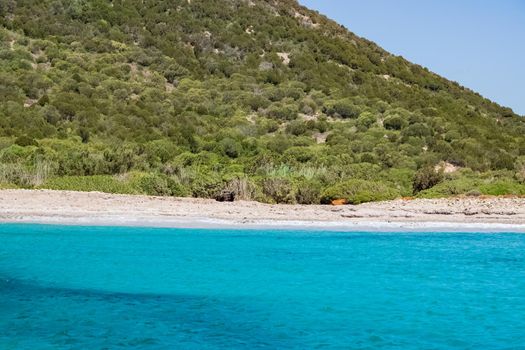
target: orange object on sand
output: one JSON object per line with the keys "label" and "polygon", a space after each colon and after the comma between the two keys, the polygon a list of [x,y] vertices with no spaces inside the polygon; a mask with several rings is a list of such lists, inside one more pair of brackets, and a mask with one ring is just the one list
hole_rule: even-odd
{"label": "orange object on sand", "polygon": [[349,203],[348,202],[346,199],[335,199],[337,200],[332,200],[331,204],[335,206],[345,205]]}

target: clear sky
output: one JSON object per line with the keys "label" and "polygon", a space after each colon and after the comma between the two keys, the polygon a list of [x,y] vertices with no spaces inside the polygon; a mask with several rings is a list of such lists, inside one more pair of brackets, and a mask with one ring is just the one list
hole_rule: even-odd
{"label": "clear sky", "polygon": [[518,114],[525,115],[525,0],[299,0],[300,3],[325,15],[343,25],[356,34],[375,42],[388,51],[424,66],[448,79],[456,81],[465,86],[502,105],[513,108]]}

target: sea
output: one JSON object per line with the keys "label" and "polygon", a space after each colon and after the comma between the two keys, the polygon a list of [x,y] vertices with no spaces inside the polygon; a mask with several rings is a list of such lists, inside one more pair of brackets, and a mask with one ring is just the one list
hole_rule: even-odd
{"label": "sea", "polygon": [[302,230],[169,229],[165,228],[60,226],[29,224],[1,224],[0,229],[0,349],[54,349],[441,349],[525,349],[525,235],[513,233],[373,232],[345,232]]}

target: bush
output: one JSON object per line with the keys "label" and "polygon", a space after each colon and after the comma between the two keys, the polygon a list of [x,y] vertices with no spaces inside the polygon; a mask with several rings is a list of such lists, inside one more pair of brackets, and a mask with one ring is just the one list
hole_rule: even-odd
{"label": "bush", "polygon": [[97,175],[95,176],[67,176],[50,179],[43,184],[40,188],[56,190],[81,191],[84,192],[98,191],[110,193],[127,194],[139,194],[140,190],[128,182],[120,181],[116,176],[102,175]]}
{"label": "bush", "polygon": [[187,193],[181,184],[177,181],[174,178],[159,174],[148,174],[141,179],[139,183],[141,188],[143,192],[149,195],[160,196],[183,196],[187,195]]}
{"label": "bush", "polygon": [[260,197],[257,186],[249,179],[243,176],[236,176],[228,182],[223,190],[235,193],[235,200],[245,200],[249,201],[256,200]]}
{"label": "bush", "polygon": [[422,123],[416,123],[411,125],[407,128],[403,130],[403,135],[406,137],[422,137],[431,136],[432,132],[431,130],[426,124]]}
{"label": "bush", "polygon": [[516,161],[514,167],[516,172],[515,176],[518,181],[525,184],[525,156],[520,156]]}
{"label": "bush", "polygon": [[53,173],[55,164],[45,161],[38,160],[29,166],[19,163],[0,163],[0,183],[8,184],[12,184],[18,187],[31,188],[35,186],[38,186],[45,182],[49,176]]}
{"label": "bush", "polygon": [[291,163],[296,162],[305,163],[311,160],[314,156],[313,152],[308,148],[304,147],[292,147],[290,148],[284,152],[283,157],[286,162]]}
{"label": "bush", "polygon": [[25,135],[19,137],[15,140],[15,144],[23,147],[30,146],[38,146],[38,145],[37,141],[30,137]]}
{"label": "bush", "polygon": [[236,158],[240,155],[241,151],[242,151],[241,146],[238,142],[231,138],[225,138],[219,142],[219,146],[221,150],[221,153],[231,158]]}
{"label": "bush", "polygon": [[423,168],[422,168],[415,174],[413,182],[413,189],[414,195],[424,190],[430,189],[439,183],[443,180],[443,171],[438,171],[432,166],[428,166]]}
{"label": "bush", "polygon": [[417,194],[418,197],[423,198],[441,198],[479,192],[481,195],[482,193],[478,187],[480,182],[473,179],[465,178],[460,178],[444,181],[436,185],[431,188],[423,190]]}
{"label": "bush", "polygon": [[516,182],[511,180],[500,180],[494,182],[481,185],[479,189],[483,194],[488,195],[498,196],[503,195],[525,195],[525,185]]}
{"label": "bush", "polygon": [[407,123],[402,117],[398,116],[391,116],[384,119],[383,123],[384,127],[389,130],[399,130],[403,129],[406,125]]}
{"label": "bush", "polygon": [[491,177],[487,179],[482,179],[477,176],[473,178],[467,178],[463,177],[455,179],[444,181],[438,184],[430,189],[422,191],[418,194],[418,197],[423,198],[443,198],[452,196],[465,195],[469,196],[490,195],[496,196],[505,195],[525,195],[525,185],[511,179],[502,178],[502,179]]}
{"label": "bush", "polygon": [[340,183],[327,189],[322,193],[321,200],[322,204],[330,204],[333,200],[344,199],[349,204],[359,204],[367,202],[376,201],[391,200],[396,198],[399,196],[399,192],[385,183],[363,180],[354,179]]}
{"label": "bush", "polygon": [[297,188],[295,192],[295,199],[298,204],[320,204],[320,198],[322,187],[321,183],[317,181],[313,180],[303,180],[296,184]]}
{"label": "bush", "polygon": [[307,124],[302,120],[297,120],[290,122],[286,127],[286,132],[293,135],[298,136],[305,134],[308,130]]}
{"label": "bush", "polygon": [[198,172],[193,175],[191,181],[190,188],[192,196],[198,198],[214,198],[224,187],[224,183],[222,179],[219,174],[208,172],[209,173],[202,172]]}
{"label": "bush", "polygon": [[467,198],[468,197],[478,197],[482,195],[481,191],[477,189],[474,189],[469,191],[466,193]]}
{"label": "bush", "polygon": [[377,121],[377,117],[373,114],[369,112],[362,112],[357,121],[357,126],[361,129],[359,130],[364,131],[370,128]]}
{"label": "bush", "polygon": [[345,99],[337,101],[327,108],[326,111],[328,115],[344,118],[344,119],[351,118],[358,118],[361,112],[359,108],[350,101]]}
{"label": "bush", "polygon": [[275,104],[268,108],[267,114],[271,117],[280,120],[284,121],[293,120],[297,118],[298,114],[298,110],[297,106],[293,105]]}
{"label": "bush", "polygon": [[262,191],[269,201],[273,203],[293,203],[295,200],[292,191],[293,191],[293,187],[291,183],[288,179],[282,178],[267,178],[262,181]]}

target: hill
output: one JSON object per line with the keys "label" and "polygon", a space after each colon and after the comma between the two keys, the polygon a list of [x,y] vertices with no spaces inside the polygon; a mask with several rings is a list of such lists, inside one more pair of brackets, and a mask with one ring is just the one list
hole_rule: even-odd
{"label": "hill", "polygon": [[0,187],[35,187],[183,196],[212,197],[224,189],[237,191],[239,198],[282,203],[319,203],[342,197],[353,203],[411,195],[442,196],[461,194],[525,194],[525,121],[510,109],[495,104],[472,91],[390,53],[332,21],[289,0],[42,0],[0,1]]}

